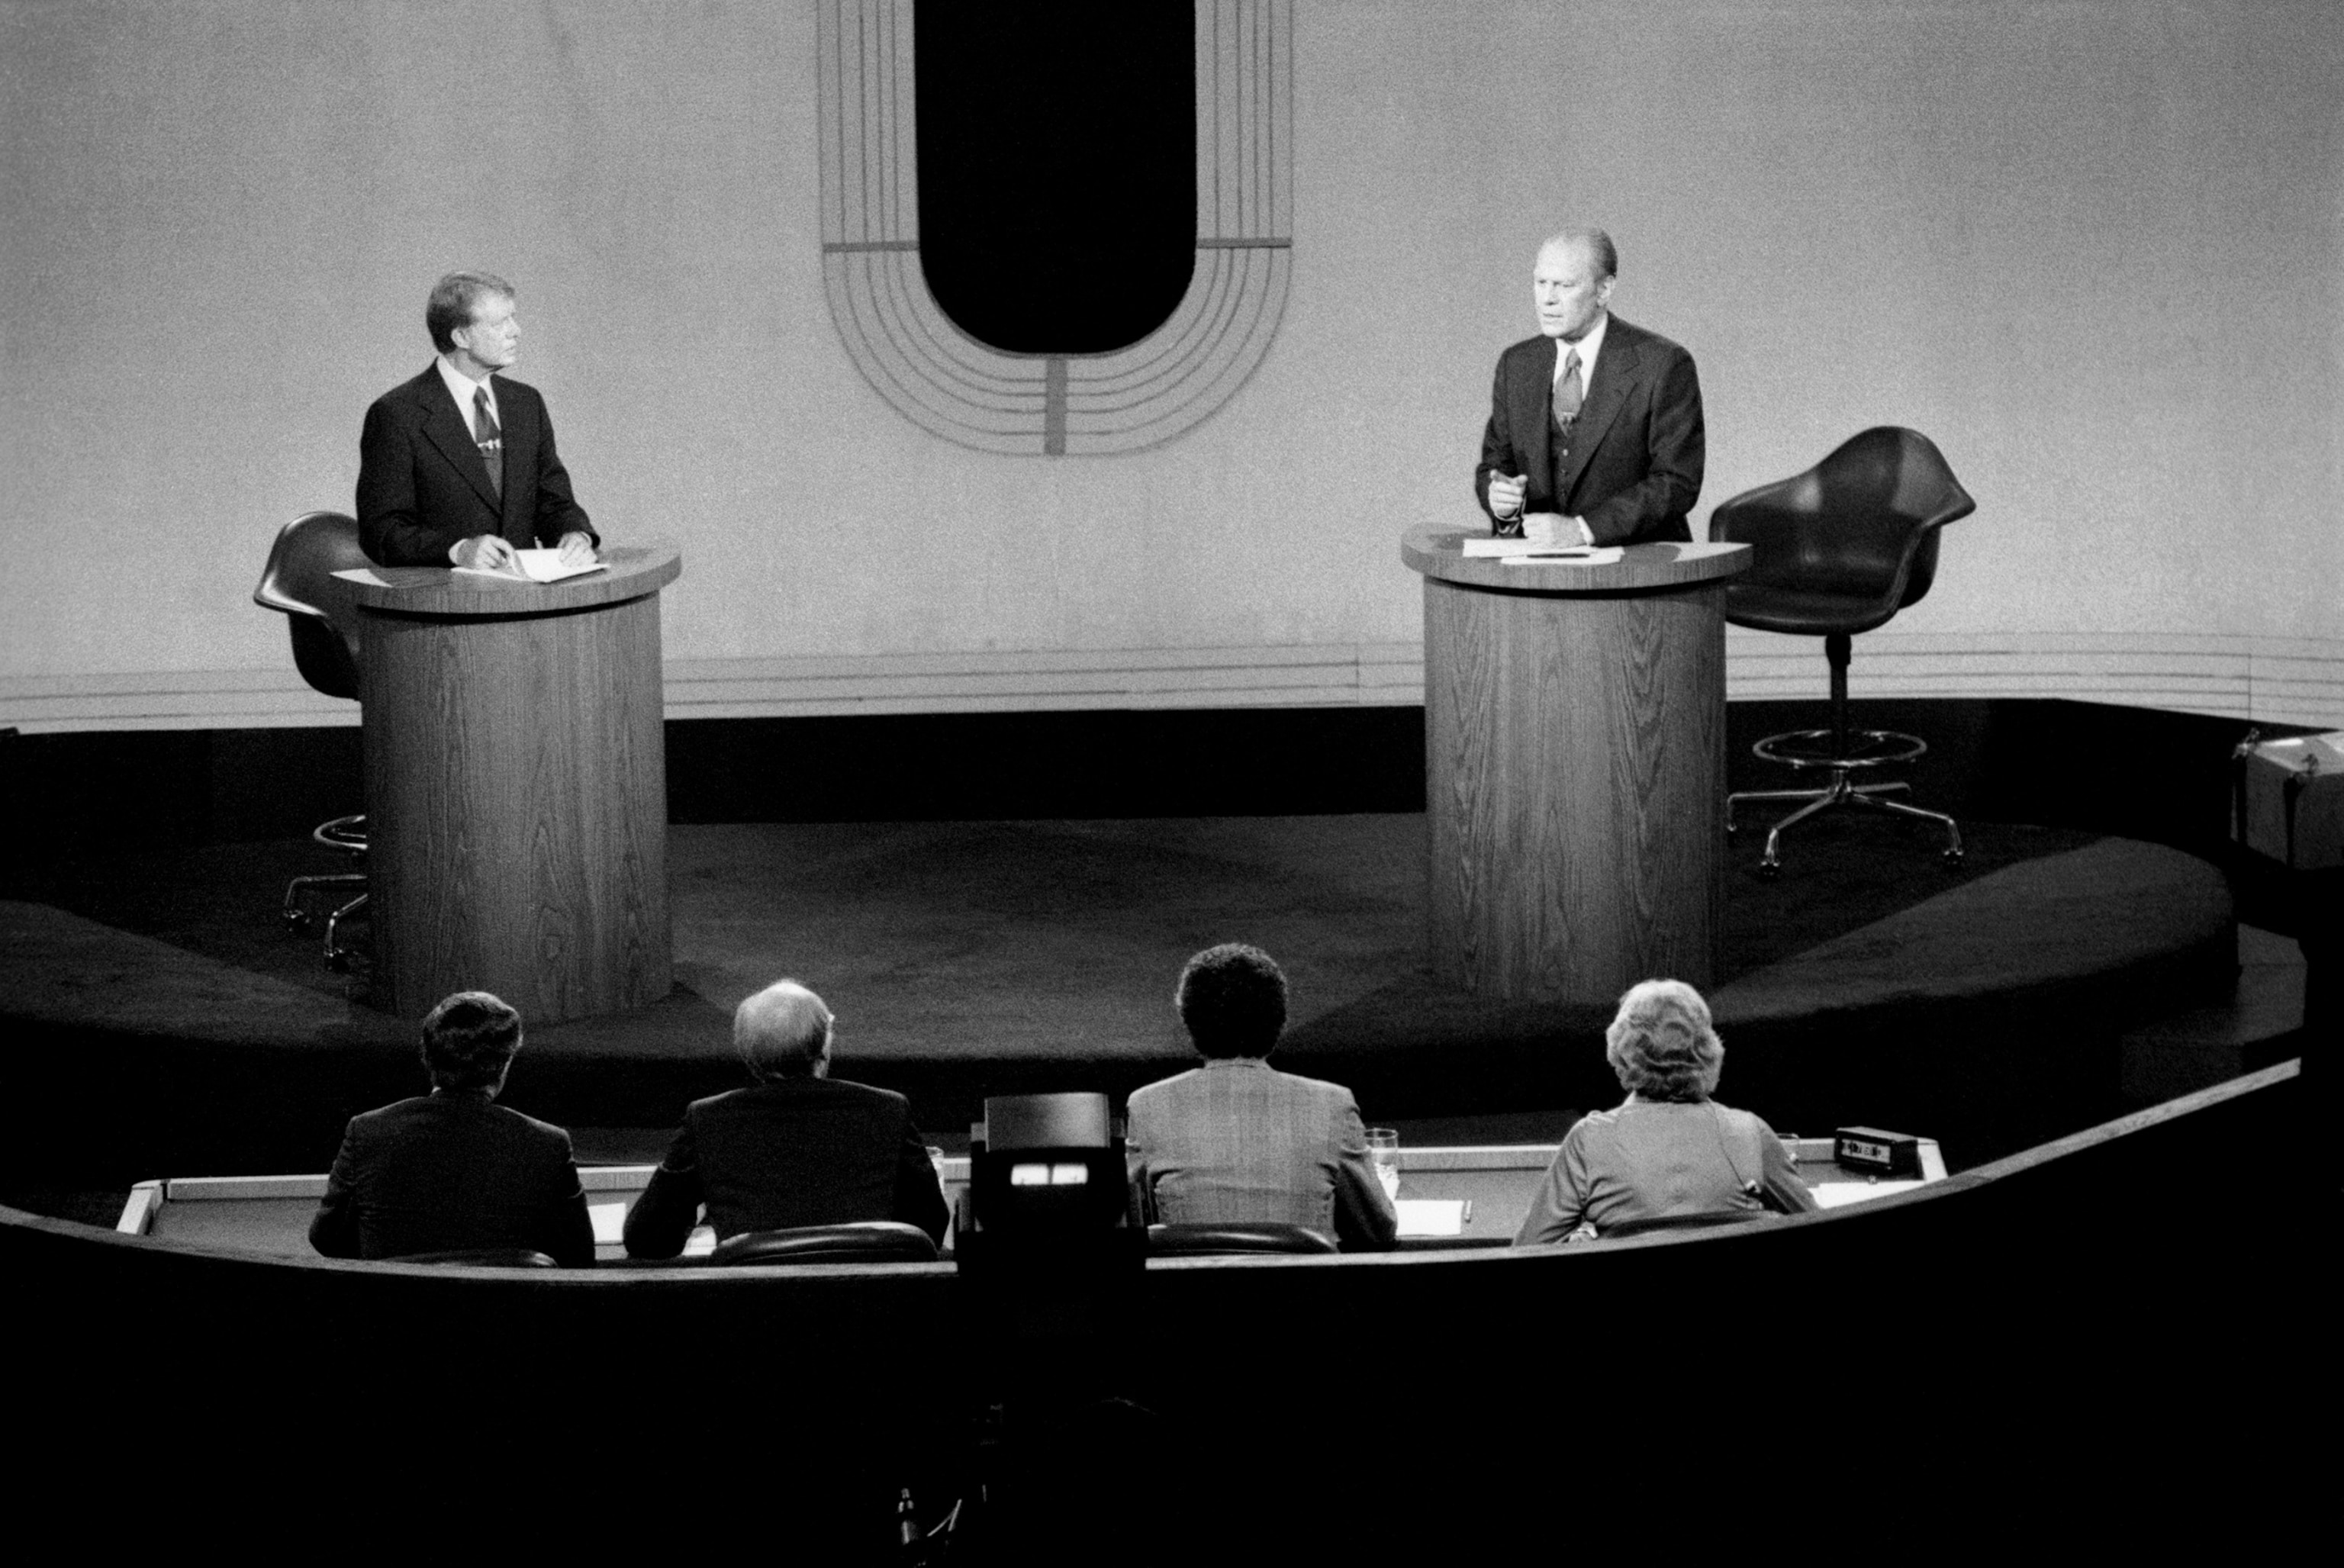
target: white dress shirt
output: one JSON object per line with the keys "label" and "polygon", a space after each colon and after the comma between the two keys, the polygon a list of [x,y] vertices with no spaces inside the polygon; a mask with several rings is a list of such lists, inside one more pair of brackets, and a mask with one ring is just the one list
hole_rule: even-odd
{"label": "white dress shirt", "polygon": [[464,417],[466,427],[477,441],[479,434],[474,419],[474,395],[476,391],[486,390],[491,413],[501,430],[502,421],[492,383],[493,378],[476,382],[455,369],[446,355],[437,356],[435,362],[443,381]]}
{"label": "white dress shirt", "polygon": [[1565,359],[1570,351],[1576,349],[1579,358],[1582,396],[1591,385],[1594,366],[1608,328],[1608,310],[1600,313],[1594,325],[1574,344],[1558,337],[1552,379],[1558,382],[1562,379]]}

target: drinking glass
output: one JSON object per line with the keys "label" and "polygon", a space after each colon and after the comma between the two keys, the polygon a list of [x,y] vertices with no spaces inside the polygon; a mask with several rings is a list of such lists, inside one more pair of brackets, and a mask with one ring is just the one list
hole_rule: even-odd
{"label": "drinking glass", "polygon": [[1389,1199],[1397,1200],[1399,1184],[1399,1135],[1394,1128],[1373,1128],[1367,1130],[1368,1146],[1376,1173]]}

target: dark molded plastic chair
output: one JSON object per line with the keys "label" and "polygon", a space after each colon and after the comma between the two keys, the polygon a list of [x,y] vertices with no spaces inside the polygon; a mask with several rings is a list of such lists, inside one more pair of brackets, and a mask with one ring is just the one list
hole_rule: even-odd
{"label": "dark molded plastic chair", "polygon": [[1255,1254],[1333,1254],[1339,1250],[1334,1239],[1321,1232],[1288,1222],[1242,1222],[1155,1224],[1147,1229],[1148,1252],[1161,1256],[1198,1256]]}
{"label": "dark molded plastic chair", "polygon": [[1701,1211],[1649,1216],[1625,1220],[1599,1229],[1598,1239],[1612,1239],[1650,1233],[1713,1229],[1760,1221],[1769,1217],[1765,1210],[1736,1210]]}
{"label": "dark molded plastic chair", "polygon": [[[296,667],[314,689],[328,696],[353,700],[359,697],[356,612],[343,585],[331,575],[337,571],[368,567],[354,518],[333,511],[310,511],[287,523],[276,539],[254,597],[258,605],[288,615]],[[357,895],[329,911],[324,931],[324,959],[329,968],[347,968],[350,952],[338,942],[338,926],[367,905],[367,878],[361,872],[296,876],[288,885],[281,914],[288,926],[304,929],[313,922],[302,898],[314,890],[357,890]],[[345,854],[362,856],[367,849],[365,817],[359,814],[333,818],[312,831],[316,842]]]}
{"label": "dark molded plastic chair", "polygon": [[536,1269],[551,1269],[561,1267],[556,1259],[543,1252],[525,1248],[481,1248],[447,1250],[399,1257],[387,1261],[416,1264]]}
{"label": "dark molded plastic chair", "polygon": [[710,1260],[718,1265],[835,1263],[934,1262],[940,1255],[933,1239],[916,1226],[896,1221],[870,1221],[819,1226],[787,1228],[742,1233],[719,1243]]}
{"label": "dark molded plastic chair", "polygon": [[1834,805],[1854,805],[1941,824],[1949,835],[1945,862],[1958,865],[1964,853],[1954,818],[1886,797],[1910,791],[1907,781],[1852,782],[1885,766],[1911,762],[1927,751],[1925,741],[1905,733],[1849,728],[1847,683],[1853,636],[1874,629],[1925,596],[1934,580],[1941,528],[1976,508],[1930,440],[1912,430],[1882,426],[1854,435],[1805,473],[1745,492],[1718,506],[1710,521],[1711,540],[1753,546],[1753,568],[1726,585],[1725,618],[1734,625],[1824,639],[1830,669],[1832,728],[1770,735],[1753,747],[1760,758],[1828,777],[1822,788],[1738,792],[1727,797],[1727,832],[1735,831],[1735,806],[1753,800],[1803,803],[1770,829],[1759,869],[1763,876],[1779,874],[1779,839],[1784,828]]}

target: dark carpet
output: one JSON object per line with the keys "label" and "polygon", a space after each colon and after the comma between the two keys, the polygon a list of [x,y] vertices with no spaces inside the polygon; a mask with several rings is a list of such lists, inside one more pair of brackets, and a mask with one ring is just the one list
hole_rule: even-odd
{"label": "dark carpet", "polygon": [[[1217,940],[1248,939],[1278,955],[1294,984],[1294,1018],[1280,1065],[1350,1083],[1373,1119],[1536,1112],[1612,1099],[1597,1010],[1485,1002],[1433,984],[1423,959],[1423,817],[1406,815],[690,826],[671,829],[677,988],[654,1007],[533,1031],[507,1090],[510,1104],[572,1126],[671,1125],[688,1098],[733,1086],[729,1011],[743,995],[784,974],[815,986],[839,1012],[838,1072],[904,1090],[929,1128],[964,1126],[985,1094],[1078,1087],[1124,1093],[1188,1061],[1168,995],[1187,954]],[[1751,836],[1733,849],[1723,972],[1712,995],[1730,1048],[1723,1096],[1796,1131],[1852,1119],[1920,1128],[1984,1158],[2104,1109],[2121,1027],[2226,990],[2234,954],[2228,895],[2215,868],[2170,849],[2072,831],[1970,823],[1966,865],[1945,869],[1929,837],[1864,819],[1823,818],[1790,846],[1782,879],[1759,881]],[[86,860],[16,887],[0,908],[0,1011],[15,1040],[1,1057],[8,1120],[54,1158],[151,1174],[323,1167],[348,1115],[417,1088],[411,1025],[366,1006],[364,979],[320,967],[314,940],[282,930],[274,905],[287,875],[337,866],[307,840]],[[116,1108],[103,1130],[45,1136],[35,1125],[58,1095]]]}

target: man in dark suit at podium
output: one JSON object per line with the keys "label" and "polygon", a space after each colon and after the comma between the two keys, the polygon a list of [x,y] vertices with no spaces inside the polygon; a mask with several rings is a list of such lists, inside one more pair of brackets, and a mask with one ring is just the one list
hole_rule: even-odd
{"label": "man in dark suit at podium", "polygon": [[600,540],[573,496],[541,396],[532,388],[499,374],[517,359],[520,335],[512,285],[486,272],[455,272],[440,279],[427,303],[426,324],[440,355],[420,375],[378,399],[366,413],[356,503],[362,549],[379,565],[460,565],[514,571],[516,548],[559,547],[565,564],[591,564]]}
{"label": "man in dark suit at podium", "polygon": [[487,992],[460,992],[445,999],[426,1017],[421,1029],[422,1056],[433,1090],[352,1118],[308,1235],[315,1249],[329,1257],[379,1259],[474,1249],[520,1249],[543,1252],[562,1265],[588,1267],[596,1261],[591,1225],[567,1131],[493,1103],[522,1040],[521,1020],[515,1009]]}
{"label": "man in dark suit at podium", "polygon": [[786,979],[744,1000],[735,1012],[733,1041],[757,1084],[690,1104],[682,1128],[624,1223],[623,1239],[630,1257],[671,1258],[681,1252],[703,1205],[719,1240],[757,1230],[890,1219],[915,1225],[940,1243],[949,1219],[936,1171],[902,1094],[828,1077],[834,1017],[817,994]]}
{"label": "man in dark suit at podium", "polygon": [[1602,229],[1565,230],[1542,244],[1534,267],[1533,292],[1541,335],[1506,349],[1498,364],[1490,416],[1476,475],[1476,493],[1499,534],[1526,536],[1535,543],[1607,546],[1661,541],[1691,541],[1687,517],[1698,495],[1704,469],[1704,425],[1693,359],[1681,346],[1608,313],[1617,269],[1616,249]]}

